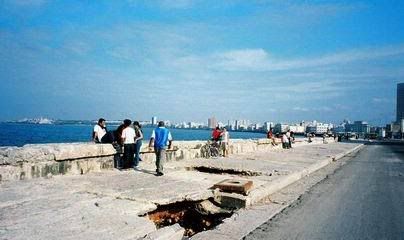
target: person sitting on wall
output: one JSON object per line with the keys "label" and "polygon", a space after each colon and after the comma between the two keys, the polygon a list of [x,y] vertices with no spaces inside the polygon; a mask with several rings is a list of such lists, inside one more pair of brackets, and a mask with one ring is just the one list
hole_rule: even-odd
{"label": "person sitting on wall", "polygon": [[106,126],[106,120],[102,118],[101,117],[98,121],[98,123],[94,126],[93,131],[92,137],[94,142],[97,143],[113,143],[114,141],[114,137],[112,132],[108,132]]}
{"label": "person sitting on wall", "polygon": [[272,129],[270,129],[267,134],[267,138],[270,139],[270,142],[272,146],[276,146],[277,144],[276,145],[275,137],[274,137]]}

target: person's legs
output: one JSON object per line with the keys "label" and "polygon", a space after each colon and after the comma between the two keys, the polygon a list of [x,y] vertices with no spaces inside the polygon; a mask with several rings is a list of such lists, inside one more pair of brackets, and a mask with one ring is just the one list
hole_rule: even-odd
{"label": "person's legs", "polygon": [[119,169],[123,168],[122,167],[122,158],[121,160],[122,146],[118,144],[114,146],[115,150],[116,150],[116,154],[114,154],[114,167],[118,168]]}
{"label": "person's legs", "polygon": [[135,148],[135,144],[127,144],[129,145],[128,160],[128,167],[133,167],[134,165],[134,160]]}
{"label": "person's legs", "polygon": [[129,153],[130,151],[129,147],[130,148],[129,144],[124,144],[124,148],[123,161],[121,167],[124,169],[128,168],[129,166],[128,167],[130,159]]}
{"label": "person's legs", "polygon": [[140,157],[140,150],[142,143],[141,141],[137,141],[137,143],[135,145],[135,153],[134,166],[137,167],[139,163]]}
{"label": "person's legs", "polygon": [[165,160],[167,159],[165,159],[166,157],[166,150],[164,149],[160,149],[160,156],[159,171],[161,173],[163,173]]}
{"label": "person's legs", "polygon": [[108,134],[107,133],[101,138],[100,142],[103,143],[110,143]]}
{"label": "person's legs", "polygon": [[156,171],[159,175],[159,173],[163,173],[163,166],[165,159],[166,151],[165,149],[155,148],[156,156]]}
{"label": "person's legs", "polygon": [[113,143],[114,141],[114,137],[113,132],[106,132],[106,134],[102,137],[101,142],[102,143]]}
{"label": "person's legs", "polygon": [[155,150],[156,160],[156,170],[157,174],[159,172],[160,160],[160,149],[158,148],[153,149]]}

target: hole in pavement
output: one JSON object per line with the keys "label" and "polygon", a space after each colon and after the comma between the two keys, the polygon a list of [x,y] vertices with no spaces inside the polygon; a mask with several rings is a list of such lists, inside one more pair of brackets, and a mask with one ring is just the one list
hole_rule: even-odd
{"label": "hole in pavement", "polygon": [[186,230],[184,236],[190,237],[200,232],[212,229],[221,224],[227,218],[232,216],[233,212],[234,211],[218,207],[211,198],[207,200],[195,201],[184,201],[165,205],[161,205],[155,210],[147,213],[148,218],[153,221],[158,229],[164,227],[172,225],[177,223]]}
{"label": "hole in pavement", "polygon": [[258,176],[262,175],[261,173],[249,171],[243,171],[231,169],[223,169],[208,167],[203,166],[199,166],[197,167],[190,167],[186,168],[186,170],[191,171],[197,171],[206,173],[219,174],[226,174],[242,176]]}

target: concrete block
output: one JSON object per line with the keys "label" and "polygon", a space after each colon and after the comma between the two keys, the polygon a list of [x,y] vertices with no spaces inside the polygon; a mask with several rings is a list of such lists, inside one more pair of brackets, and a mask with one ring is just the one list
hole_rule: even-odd
{"label": "concrete block", "polygon": [[238,209],[247,207],[249,204],[249,200],[250,199],[245,196],[239,194],[233,193],[216,192],[214,197],[214,201],[218,203],[221,207],[229,209]]}
{"label": "concrete block", "polygon": [[250,189],[252,188],[253,182],[248,180],[238,179],[226,179],[214,185],[213,188],[217,188],[223,191],[227,192],[231,192],[240,193],[246,195],[247,195]]}
{"label": "concrete block", "polygon": [[140,239],[149,240],[181,240],[183,237],[185,230],[186,229],[182,228],[179,224],[174,224],[174,225],[162,228],[157,230],[153,232],[148,234],[143,238]]}

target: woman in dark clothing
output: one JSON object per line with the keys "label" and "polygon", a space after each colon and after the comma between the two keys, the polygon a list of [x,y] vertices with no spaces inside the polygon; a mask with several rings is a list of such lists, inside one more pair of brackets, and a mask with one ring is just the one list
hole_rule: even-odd
{"label": "woman in dark clothing", "polygon": [[135,147],[135,166],[138,165],[139,161],[143,161],[140,158],[140,151],[142,144],[143,134],[140,123],[138,121],[134,121],[134,123],[133,123],[136,135],[135,142],[136,146]]}
{"label": "woman in dark clothing", "polygon": [[121,169],[123,166],[123,162],[121,156],[123,152],[123,144],[122,133],[124,128],[126,127],[125,124],[122,124],[118,126],[118,127],[114,132],[115,139],[117,144],[115,144],[113,145],[117,153],[114,156],[114,166],[119,169]]}

